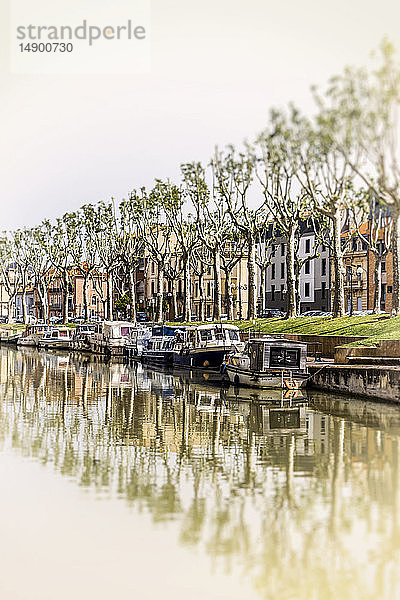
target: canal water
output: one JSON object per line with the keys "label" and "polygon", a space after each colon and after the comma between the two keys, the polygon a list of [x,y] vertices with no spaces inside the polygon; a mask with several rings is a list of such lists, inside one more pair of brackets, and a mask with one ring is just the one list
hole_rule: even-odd
{"label": "canal water", "polygon": [[149,599],[387,599],[400,598],[400,409],[393,405],[318,393],[284,399],[280,393],[257,393],[250,390],[221,390],[204,379],[193,380],[188,373],[164,373],[137,365],[109,364],[87,357],[0,348],[0,598],[4,600],[105,599],[116,598]]}

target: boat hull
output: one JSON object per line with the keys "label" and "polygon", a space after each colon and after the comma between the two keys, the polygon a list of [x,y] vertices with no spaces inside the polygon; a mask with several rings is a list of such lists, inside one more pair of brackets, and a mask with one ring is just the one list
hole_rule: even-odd
{"label": "boat hull", "polygon": [[72,340],[58,340],[54,339],[54,340],[39,341],[39,348],[50,349],[72,350]]}
{"label": "boat hull", "polygon": [[141,356],[142,362],[152,365],[172,366],[173,362],[173,352],[161,352],[163,351],[157,352],[158,351],[152,352],[144,350]]}
{"label": "boat hull", "polygon": [[215,369],[220,367],[228,350],[224,348],[220,348],[216,349],[211,349],[199,350],[195,349],[187,351],[174,352],[173,359],[173,364],[178,367],[208,369]]}
{"label": "boat hull", "polygon": [[231,365],[227,364],[224,371],[228,378],[230,383],[236,385],[240,385],[262,389],[298,389],[306,386],[307,380],[309,376],[307,373],[299,373],[279,370],[257,371],[252,371]]}

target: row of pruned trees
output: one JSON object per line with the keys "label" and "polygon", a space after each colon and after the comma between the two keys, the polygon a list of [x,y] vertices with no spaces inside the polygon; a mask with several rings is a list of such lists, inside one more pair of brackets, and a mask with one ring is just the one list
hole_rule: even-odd
{"label": "row of pruned trees", "polygon": [[[247,259],[248,320],[256,317],[257,295],[257,265],[264,276],[270,257],[268,247],[277,231],[286,237],[287,317],[296,317],[299,305],[299,278],[302,265],[298,252],[302,221],[313,219],[318,240],[330,248],[334,281],[333,311],[336,316],[344,315],[344,262],[345,242],[352,236],[343,236],[344,220],[353,234],[362,238],[376,257],[375,280],[375,308],[379,307],[381,265],[388,252],[392,250],[394,271],[392,313],[400,315],[400,169],[398,141],[398,113],[400,98],[400,69],[391,45],[385,41],[381,47],[379,68],[374,70],[346,69],[341,75],[331,79],[325,92],[314,90],[317,113],[309,119],[291,104],[287,109],[271,111],[267,127],[253,140],[238,148],[217,149],[207,165],[196,162],[182,164],[180,182],[156,180],[152,189],[135,189],[117,207],[114,201],[82,206],[78,211],[67,213],[52,223],[47,220],[37,227],[3,235],[0,246],[1,275],[12,303],[18,290],[25,291],[34,280],[44,312],[48,313],[46,288],[50,273],[60,281],[63,292],[63,317],[67,319],[68,280],[71,267],[78,269],[84,280],[84,313],[88,315],[87,286],[91,278],[103,302],[106,316],[112,319],[115,288],[129,295],[132,319],[136,316],[136,274],[140,261],[155,265],[157,276],[157,297],[156,320],[163,320],[165,282],[169,281],[176,313],[176,283],[183,279],[183,317],[188,320],[192,311],[193,281],[198,284],[200,319],[205,317],[205,273],[212,271],[214,282],[214,319],[220,319],[223,295],[228,316],[233,314],[232,271],[243,256]],[[367,232],[360,226],[367,219],[370,225]],[[257,243],[262,238],[264,242],[262,254]],[[221,290],[221,281],[225,281],[225,291]]]}

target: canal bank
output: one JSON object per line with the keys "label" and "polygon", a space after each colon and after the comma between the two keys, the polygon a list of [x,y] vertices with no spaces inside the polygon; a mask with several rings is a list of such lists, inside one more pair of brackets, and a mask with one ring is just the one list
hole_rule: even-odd
{"label": "canal bank", "polygon": [[314,363],[309,369],[311,374],[310,383],[310,387],[331,392],[337,392],[398,403],[400,403],[400,367],[391,365],[346,365],[330,363]]}

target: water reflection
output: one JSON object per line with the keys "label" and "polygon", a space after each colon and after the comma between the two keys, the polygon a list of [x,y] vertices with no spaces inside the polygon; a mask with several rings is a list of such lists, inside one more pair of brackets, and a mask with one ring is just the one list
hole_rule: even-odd
{"label": "water reflection", "polygon": [[82,357],[0,349],[0,448],[11,449],[50,465],[100,498],[118,497],[138,511],[146,511],[155,523],[176,522],[179,526],[179,543],[210,555],[212,568],[239,569],[262,598],[400,598],[399,549],[399,456],[400,410],[395,406],[314,394],[305,402],[294,402],[291,411],[279,411],[279,398],[271,396],[266,404],[257,393],[244,390],[220,390],[204,382],[194,383],[186,375],[159,373],[137,365],[107,364]]}

